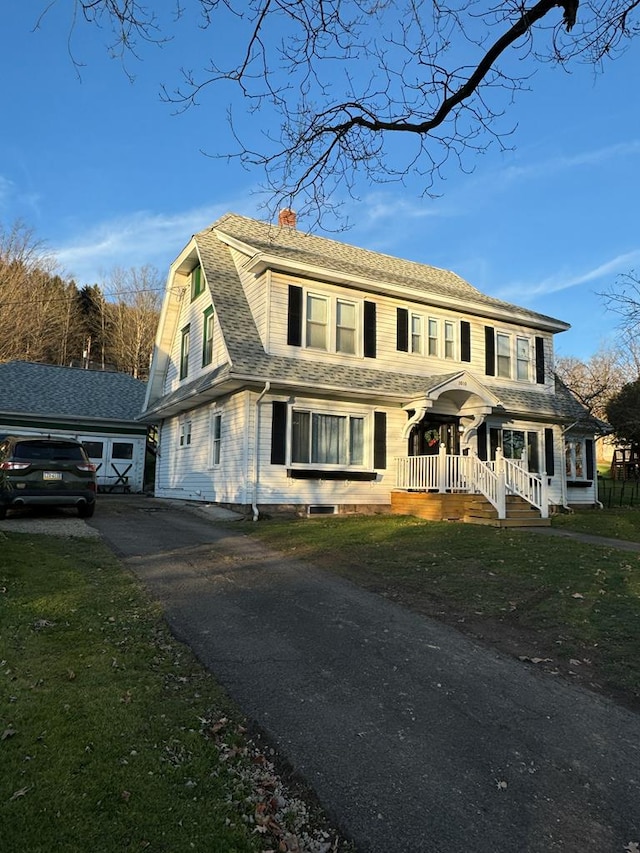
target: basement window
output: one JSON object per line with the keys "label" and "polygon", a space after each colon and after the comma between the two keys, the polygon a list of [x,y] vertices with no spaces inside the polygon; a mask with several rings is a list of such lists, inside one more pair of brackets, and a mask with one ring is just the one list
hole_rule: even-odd
{"label": "basement window", "polygon": [[337,507],[334,505],[309,505],[307,510],[308,515],[330,515],[337,514]]}

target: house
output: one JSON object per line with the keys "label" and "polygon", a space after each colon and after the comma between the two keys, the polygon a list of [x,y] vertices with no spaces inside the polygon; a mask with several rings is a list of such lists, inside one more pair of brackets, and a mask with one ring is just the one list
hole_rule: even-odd
{"label": "house", "polygon": [[359,511],[414,511],[406,501],[430,502],[426,517],[468,517],[471,497],[493,517],[504,520],[514,499],[544,519],[554,507],[597,503],[594,439],[598,425],[553,374],[554,335],[569,328],[567,323],[484,295],[453,272],[377,253],[298,231],[292,211],[284,211],[276,226],[230,213],[194,236],[170,268],[154,351],[143,419],[160,425],[156,496],[213,502],[258,513],[285,509],[308,514]]}
{"label": "house", "polygon": [[45,435],[72,437],[82,441],[97,469],[98,487],[103,490],[124,489],[128,491],[143,491],[147,427],[138,421],[145,398],[146,384],[127,374],[95,371],[22,361],[12,361],[0,364],[0,434]]}

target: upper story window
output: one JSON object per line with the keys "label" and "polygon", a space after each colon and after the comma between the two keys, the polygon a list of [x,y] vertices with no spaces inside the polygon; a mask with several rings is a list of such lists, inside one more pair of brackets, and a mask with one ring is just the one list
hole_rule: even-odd
{"label": "upper story window", "polygon": [[323,293],[310,291],[300,286],[291,284],[288,288],[287,329],[287,345],[349,355],[362,355],[366,358],[376,358],[376,303],[366,300],[351,300]]}
{"label": "upper story window", "polygon": [[470,324],[466,321],[457,321],[425,316],[399,307],[397,311],[397,328],[396,347],[397,351],[424,354],[430,357],[454,360],[458,357],[458,333],[462,342],[460,360],[465,361],[471,361],[470,342]]}
{"label": "upper story window", "polygon": [[445,321],[444,326],[444,359],[455,359],[456,355],[455,340],[455,324],[451,321]]}
{"label": "upper story window", "polygon": [[439,323],[437,319],[429,318],[428,321],[428,340],[427,355],[436,357],[438,356],[439,342]]}
{"label": "upper story window", "polygon": [[511,378],[511,339],[510,335],[501,333],[496,333],[496,354],[497,376],[505,378]]}
{"label": "upper story window", "polygon": [[328,299],[324,297],[308,294],[306,301],[306,346],[313,348],[327,350],[328,346]]}
{"label": "upper story window", "polygon": [[342,353],[351,354],[355,354],[356,350],[356,304],[340,299],[336,300],[336,351]]}
{"label": "upper story window", "polygon": [[186,325],[181,331],[181,339],[180,360],[179,377],[182,381],[188,374],[189,366],[190,334],[190,325]]}
{"label": "upper story window", "polygon": [[530,378],[531,348],[529,339],[524,337],[516,337],[516,379],[524,381],[528,381]]}
{"label": "upper story window", "polygon": [[197,298],[204,290],[204,281],[202,273],[202,267],[199,265],[192,270],[190,278],[191,301]]}
{"label": "upper story window", "polygon": [[544,351],[544,343],[542,338],[535,338],[535,349],[532,348],[532,339],[524,335],[519,335],[501,331],[495,331],[491,326],[485,326],[485,371],[487,375],[527,382],[534,380],[538,383],[543,384],[545,380]]}
{"label": "upper story window", "polygon": [[214,308],[210,306],[203,312],[203,343],[202,366],[206,366],[212,363],[213,357],[214,312]]}

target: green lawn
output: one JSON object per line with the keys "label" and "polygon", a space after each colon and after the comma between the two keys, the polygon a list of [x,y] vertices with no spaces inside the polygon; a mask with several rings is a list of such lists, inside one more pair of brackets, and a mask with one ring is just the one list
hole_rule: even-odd
{"label": "green lawn", "polygon": [[558,515],[553,517],[552,522],[554,527],[611,538],[640,542],[640,504],[632,507],[626,506],[601,510],[595,509],[578,510],[572,513]]}
{"label": "green lawn", "polygon": [[[172,853],[194,850],[210,853],[247,853],[276,848],[289,828],[273,808],[275,779],[263,757],[246,737],[241,719],[220,688],[184,646],[176,642],[133,579],[98,541],[0,533],[0,756],[0,846],[7,851],[64,851],[68,853],[151,850]],[[273,832],[263,831],[269,818]]]}
{"label": "green lawn", "polygon": [[327,569],[415,609],[450,622],[503,649],[529,659],[545,659],[545,668],[621,696],[640,707],[640,555],[598,547],[536,533],[394,516],[375,516],[286,521],[267,520],[245,529],[287,554],[315,561]]}

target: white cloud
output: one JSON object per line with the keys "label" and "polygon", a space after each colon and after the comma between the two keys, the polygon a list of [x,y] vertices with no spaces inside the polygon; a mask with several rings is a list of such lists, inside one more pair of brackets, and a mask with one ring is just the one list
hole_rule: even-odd
{"label": "white cloud", "polygon": [[600,264],[592,269],[579,273],[559,272],[536,283],[528,283],[520,282],[494,293],[497,298],[507,299],[518,297],[522,300],[523,296],[530,298],[566,290],[578,286],[595,282],[603,278],[628,272],[636,263],[640,262],[640,250],[634,250],[629,252],[618,255],[611,259]]}
{"label": "white cloud", "polygon": [[76,234],[72,240],[53,247],[52,251],[65,273],[73,277],[78,284],[90,284],[101,281],[115,267],[138,267],[148,264],[156,266],[161,273],[165,271],[194,233],[201,230],[225,213],[235,208],[226,204],[216,204],[183,211],[169,215],[138,211],[98,224]]}

